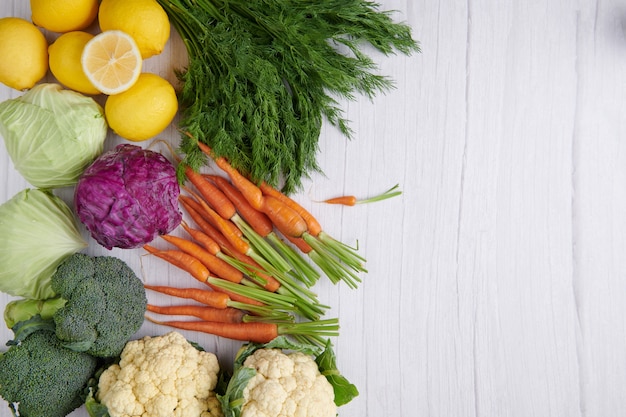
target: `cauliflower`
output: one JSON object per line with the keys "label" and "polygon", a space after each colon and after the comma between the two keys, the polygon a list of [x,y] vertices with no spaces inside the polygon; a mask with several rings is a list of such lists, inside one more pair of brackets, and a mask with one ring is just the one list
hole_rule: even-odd
{"label": "cauliflower", "polygon": [[162,336],[146,337],[128,342],[122,351],[119,363],[110,366],[99,377],[96,398],[102,405],[106,406],[111,417],[223,417],[221,408],[214,392],[218,379],[219,365],[216,356],[212,353],[199,350],[186,340],[180,333],[173,331]]}
{"label": "cauliflower", "polygon": [[335,358],[329,341],[324,350],[320,352],[319,346],[293,341],[280,336],[267,344],[247,344],[242,347],[236,356],[234,371],[223,395],[218,395],[225,417],[335,417],[339,406],[345,404],[358,395],[358,389],[341,375],[336,367]]}
{"label": "cauliflower", "polygon": [[325,376],[321,374],[315,361],[311,356],[300,352],[285,353],[279,349],[261,349],[256,351],[244,361],[243,367],[255,368],[256,374],[248,383],[243,392],[244,404],[242,408],[241,417],[259,417],[263,416],[282,417],[335,417],[337,413],[337,407],[334,402],[334,393],[333,388]]}

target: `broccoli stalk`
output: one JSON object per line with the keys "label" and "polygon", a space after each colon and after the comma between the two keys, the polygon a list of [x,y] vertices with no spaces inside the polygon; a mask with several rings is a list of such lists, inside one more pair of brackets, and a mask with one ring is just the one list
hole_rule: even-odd
{"label": "broccoli stalk", "polygon": [[19,317],[23,320],[29,313],[38,315],[29,322],[30,330],[36,330],[37,326],[48,327],[53,322],[56,335],[66,348],[103,358],[115,357],[119,355],[126,343],[139,329],[143,322],[147,304],[146,294],[142,282],[128,265],[118,258],[107,256],[93,257],[79,252],[67,258],[57,269],[51,280],[52,289],[59,296],[45,308],[48,318],[42,318],[29,300],[20,300],[12,303],[9,307],[11,311],[5,311],[5,317]]}
{"label": "broccoli stalk", "polygon": [[76,352],[63,347],[53,331],[44,329],[31,332],[32,328],[25,325],[21,330],[16,331],[16,339],[10,342],[10,347],[6,352],[0,353],[0,395],[7,401],[14,416],[29,417],[63,417],[82,405],[84,398],[84,389],[98,365],[98,359],[86,353]]}

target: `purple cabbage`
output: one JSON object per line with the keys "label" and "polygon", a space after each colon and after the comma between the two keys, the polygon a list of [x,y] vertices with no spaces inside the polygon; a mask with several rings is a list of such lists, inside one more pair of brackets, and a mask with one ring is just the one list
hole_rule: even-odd
{"label": "purple cabbage", "polygon": [[180,189],[176,176],[175,167],[161,154],[135,145],[123,144],[99,156],[84,172],[76,185],[74,201],[77,216],[98,243],[109,250],[115,247],[126,249],[136,248],[150,242],[159,235],[169,233],[180,224],[182,217],[178,204]]}

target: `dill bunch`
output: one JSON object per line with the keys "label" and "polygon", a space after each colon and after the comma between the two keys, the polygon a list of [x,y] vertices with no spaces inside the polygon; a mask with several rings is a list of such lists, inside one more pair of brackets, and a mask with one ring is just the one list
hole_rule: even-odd
{"label": "dill bunch", "polygon": [[[188,66],[177,73],[183,85],[180,93],[181,117],[179,127],[182,132],[179,150],[184,156],[183,163],[197,170],[208,161],[197,147],[197,140],[207,144],[217,156],[223,156],[243,174],[257,182],[265,181],[289,194],[300,188],[302,179],[321,169],[317,163],[318,142],[323,121],[327,120],[349,138],[353,135],[337,99],[355,100],[357,93],[372,98],[377,94],[395,86],[390,78],[375,73],[377,67],[374,61],[362,51],[362,46],[367,43],[387,55],[398,52],[408,55],[419,50],[419,43],[412,38],[409,25],[392,21],[391,11],[381,11],[378,3],[360,0],[327,0],[318,2],[299,0],[158,0],[186,45],[189,57]],[[184,178],[181,167],[178,178]]]}

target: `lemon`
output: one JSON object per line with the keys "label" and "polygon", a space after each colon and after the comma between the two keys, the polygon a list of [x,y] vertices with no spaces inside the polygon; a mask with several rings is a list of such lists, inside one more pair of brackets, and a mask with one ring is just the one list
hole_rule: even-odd
{"label": "lemon", "polygon": [[144,59],[161,53],[170,36],[170,23],[167,14],[156,0],[101,0],[98,18],[101,30],[121,30],[133,37],[137,43]]}
{"label": "lemon", "polygon": [[137,142],[149,139],[161,133],[172,121],[178,109],[178,103],[176,93],[173,86],[165,79],[153,73],[142,73],[136,83],[129,89],[122,93],[109,96],[105,103],[105,116],[110,128],[121,137],[131,141]]}
{"label": "lemon", "polygon": [[23,19],[15,17],[0,18],[0,82],[14,89],[23,90],[31,88],[46,75],[48,68],[48,44],[42,32],[33,24]]}
{"label": "lemon", "polygon": [[95,36],[86,32],[78,31],[66,32],[55,40],[48,48],[50,72],[54,75],[58,82],[68,88],[81,93],[92,95],[101,93],[88,79],[82,68],[81,57],[84,48],[88,41]]}
{"label": "lemon", "polygon": [[84,73],[93,86],[104,94],[119,94],[134,85],[140,75],[143,63],[138,47],[132,37],[122,31],[112,30],[97,34],[85,44],[81,56],[81,66]]}
{"label": "lemon", "polygon": [[99,0],[30,0],[30,2],[33,24],[54,32],[62,33],[84,29],[91,25],[95,20],[98,12],[99,4]]}

